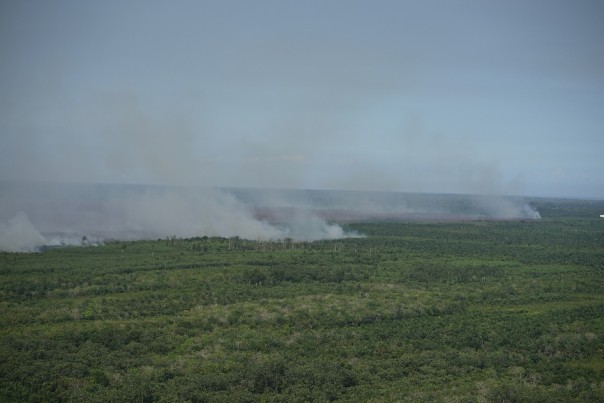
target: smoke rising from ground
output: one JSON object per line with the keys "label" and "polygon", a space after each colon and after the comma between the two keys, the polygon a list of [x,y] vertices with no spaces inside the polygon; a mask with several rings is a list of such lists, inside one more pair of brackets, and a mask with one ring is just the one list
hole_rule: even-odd
{"label": "smoke rising from ground", "polygon": [[301,210],[292,215],[282,216],[270,222],[254,214],[254,209],[259,206],[246,205],[232,194],[218,189],[136,186],[84,185],[26,185],[4,184],[0,203],[0,251],[14,251],[31,252],[44,245],[81,244],[84,236],[89,244],[108,240],[130,240],[163,238],[171,236],[184,237],[208,236],[233,237],[255,240],[272,240],[290,238],[296,241],[310,241],[322,239],[337,239],[357,235],[345,231],[338,225],[329,223],[309,210]]}
{"label": "smoke rising from ground", "polygon": [[17,252],[32,252],[44,245],[48,244],[48,240],[37,231],[29,220],[25,213],[19,212],[5,223],[0,222],[0,251]]}
{"label": "smoke rising from ground", "polygon": [[107,209],[115,221],[105,232],[118,240],[126,236],[134,238],[156,238],[172,234],[181,237],[210,236],[231,237],[236,236],[246,239],[270,240],[288,238],[298,241],[309,241],[321,239],[335,239],[350,236],[336,224],[329,224],[323,219],[308,213],[300,213],[283,219],[276,225],[255,217],[252,209],[230,194],[217,189],[165,188],[150,188],[140,192],[132,192],[112,198]]}
{"label": "smoke rising from ground", "polygon": [[509,197],[497,195],[475,195],[386,192],[305,190],[262,190],[228,189],[228,191],[251,206],[259,207],[261,212],[265,211],[266,215],[282,219],[303,212],[311,213],[316,216],[339,222],[370,221],[375,220],[418,221],[434,221],[477,220],[481,219],[500,220],[540,219],[539,212],[523,197]]}
{"label": "smoke rising from ground", "polygon": [[11,182],[0,182],[0,251],[32,252],[44,245],[79,244],[85,243],[92,244],[110,240],[130,240],[204,236],[237,237],[253,240],[273,240],[289,238],[295,241],[310,241],[362,236],[345,230],[339,224],[348,222],[371,221],[439,221],[539,219],[541,215],[523,198],[498,196],[346,191],[296,190],[270,190],[235,188],[202,188],[130,185],[38,184]]}

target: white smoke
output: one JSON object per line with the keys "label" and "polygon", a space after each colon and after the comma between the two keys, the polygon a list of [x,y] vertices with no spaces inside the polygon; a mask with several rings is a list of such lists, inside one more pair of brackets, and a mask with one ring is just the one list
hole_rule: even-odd
{"label": "white smoke", "polygon": [[309,241],[355,237],[360,235],[346,231],[339,225],[329,221],[346,222],[382,220],[405,221],[413,220],[540,219],[540,214],[523,198],[492,196],[407,194],[382,192],[351,192],[294,190],[284,191],[145,186],[107,185],[68,185],[64,184],[20,185],[0,182],[0,251],[34,251],[44,245],[74,245],[99,243],[108,240],[156,239],[174,236],[187,238],[200,236],[237,237],[253,240],[273,240],[289,238],[295,241]]}
{"label": "white smoke", "polygon": [[[2,201],[5,206],[17,206],[26,208],[32,220],[24,213],[19,213],[0,227],[0,251],[34,251],[41,246],[62,244],[77,245],[84,243],[97,243],[106,240],[124,240],[155,239],[173,236],[186,238],[200,236],[237,237],[253,240],[272,240],[290,238],[296,241],[310,241],[322,239],[337,239],[356,235],[347,233],[338,224],[330,224],[310,211],[299,212],[282,220],[270,223],[254,216],[254,209],[228,193],[217,189],[199,188],[119,186],[61,186],[27,190],[25,198],[16,188],[12,199],[5,195]],[[11,213],[3,210],[3,215]]]}
{"label": "white smoke", "polygon": [[475,205],[475,209],[480,212],[481,217],[487,217],[485,218],[511,220],[518,219],[540,219],[541,217],[537,210],[523,199],[499,196],[474,196],[471,200]]}
{"label": "white smoke", "polygon": [[19,212],[6,223],[0,222],[0,251],[17,252],[32,252],[44,245],[48,244],[48,240],[36,230],[25,213]]}
{"label": "white smoke", "polygon": [[282,237],[282,232],[267,223],[255,219],[249,210],[233,197],[216,189],[206,189],[199,191],[190,189],[160,188],[158,189],[148,189],[142,192],[133,192],[112,198],[108,205],[108,214],[111,219],[110,225],[104,231],[106,236],[124,239],[156,238],[173,235],[181,237],[208,236],[218,236],[225,237],[238,236],[245,239],[273,239]]}
{"label": "white smoke", "polygon": [[229,237],[236,236],[245,239],[271,240],[289,238],[299,241],[309,241],[323,239],[338,239],[350,236],[338,224],[331,224],[309,212],[300,212],[277,224],[273,224],[255,217],[251,208],[238,200],[232,195],[216,189],[165,188],[151,188],[142,192],[133,192],[113,198],[108,205],[109,215],[112,219],[103,236],[124,239],[158,238],[173,235],[180,237],[211,236]]}
{"label": "white smoke", "polygon": [[358,237],[359,235],[355,233],[347,233],[338,224],[328,224],[325,220],[305,211],[298,211],[287,221],[282,229],[280,238],[290,238],[296,241],[312,241],[324,239],[330,240],[351,237]]}

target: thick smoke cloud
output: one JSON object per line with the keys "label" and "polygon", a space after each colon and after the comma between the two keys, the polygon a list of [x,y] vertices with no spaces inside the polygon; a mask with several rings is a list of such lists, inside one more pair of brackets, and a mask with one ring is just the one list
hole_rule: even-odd
{"label": "thick smoke cloud", "polygon": [[287,221],[298,214],[309,214],[341,222],[385,220],[406,221],[431,221],[474,220],[478,219],[503,220],[540,219],[539,213],[525,198],[494,195],[473,195],[353,191],[265,190],[228,189],[240,200],[245,200],[248,205],[258,207],[267,214],[280,220]]}
{"label": "thick smoke cloud", "polygon": [[19,212],[5,223],[0,222],[0,251],[17,252],[32,252],[44,245],[48,244],[48,240],[37,231],[29,220],[25,213]]}
{"label": "thick smoke cloud", "polygon": [[291,215],[276,217],[257,217],[258,205],[246,204],[228,192],[213,188],[89,185],[30,185],[5,183],[0,186],[3,195],[0,200],[0,251],[13,251],[31,252],[44,245],[81,244],[84,236],[88,244],[110,240],[128,240],[164,238],[169,236],[188,237],[204,236],[237,237],[254,240],[272,240],[290,238],[296,241],[311,241],[321,239],[337,239],[357,235],[345,231],[338,225],[329,223],[309,210],[300,210]]}
{"label": "thick smoke cloud", "polygon": [[[278,2],[267,8],[250,3],[196,2],[186,5],[129,3],[116,8],[101,2],[28,5],[22,2],[5,2],[0,13],[0,44],[4,57],[0,70],[0,180],[34,182],[163,184],[167,187],[78,187],[41,185],[36,189],[0,189],[0,220],[4,250],[31,250],[43,243],[79,243],[83,235],[91,240],[210,235],[271,239],[285,237],[298,240],[329,239],[352,235],[333,223],[363,219],[503,219],[538,218],[538,214],[523,200],[500,196],[526,194],[601,195],[601,157],[595,144],[601,144],[599,102],[592,88],[600,88],[601,45],[596,39],[603,28],[592,6],[567,6],[557,11],[576,29],[561,30],[533,4],[520,20],[514,6],[450,6],[445,13],[434,14],[432,5],[388,2],[379,6],[357,1],[345,10],[337,3]],[[212,190],[208,187],[348,190],[468,194],[481,196],[435,198],[381,193],[243,192]],[[204,192],[181,186],[204,187]]]}
{"label": "thick smoke cloud", "polygon": [[338,223],[365,221],[439,221],[489,219],[501,220],[520,219],[540,219],[539,213],[523,198],[495,196],[348,191],[270,190],[235,188],[205,188],[129,185],[39,184],[11,182],[0,182],[0,251],[34,251],[45,245],[96,243],[112,240],[128,240],[207,236],[236,237],[253,240],[273,240],[289,238],[295,241],[309,241],[363,236],[343,229]]}
{"label": "thick smoke cloud", "polygon": [[131,192],[113,197],[109,202],[107,211],[114,220],[106,230],[105,234],[117,238],[155,238],[172,234],[180,237],[211,236],[231,237],[236,236],[246,239],[269,240],[291,238],[297,241],[309,241],[321,239],[335,239],[350,236],[335,224],[329,224],[324,220],[310,213],[297,212],[294,216],[283,217],[277,225],[255,218],[252,209],[241,202],[232,195],[218,189],[162,188],[151,188],[140,192]]}

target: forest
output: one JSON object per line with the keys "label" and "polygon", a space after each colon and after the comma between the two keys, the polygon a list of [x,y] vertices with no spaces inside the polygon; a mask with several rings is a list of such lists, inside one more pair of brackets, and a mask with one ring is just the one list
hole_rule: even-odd
{"label": "forest", "polygon": [[536,199],[531,203],[541,212],[541,220],[441,222],[359,222],[346,224],[346,229],[364,237],[312,242],[246,240],[238,238],[201,237],[182,239],[173,236],[152,240],[50,248],[37,253],[0,253],[0,401],[38,402],[81,401],[99,402],[336,401],[563,402],[604,401],[604,232],[604,201]]}

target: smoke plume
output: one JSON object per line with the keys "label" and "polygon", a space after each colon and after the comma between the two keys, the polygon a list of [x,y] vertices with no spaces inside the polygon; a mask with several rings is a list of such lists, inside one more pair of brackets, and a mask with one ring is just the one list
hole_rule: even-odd
{"label": "smoke plume", "polygon": [[37,184],[18,182],[0,182],[0,251],[34,251],[44,245],[82,244],[85,236],[86,243],[98,243],[108,240],[130,240],[205,236],[236,237],[253,240],[273,240],[289,238],[295,241],[309,241],[362,236],[344,229],[337,223],[367,221],[438,221],[539,219],[540,215],[523,197],[383,192],[309,190],[277,190],[233,188],[212,188],[124,185],[74,184]]}
{"label": "smoke plume", "polygon": [[[0,250],[31,252],[43,245],[80,244],[84,236],[88,242],[101,242],[107,240],[131,240],[164,238],[169,236],[186,237],[206,236],[235,237],[254,240],[272,240],[290,238],[296,241],[309,241],[321,239],[337,239],[356,235],[345,231],[338,225],[329,223],[309,210],[296,212],[292,215],[277,217],[259,217],[258,206],[244,203],[228,192],[211,188],[202,188],[100,185],[16,185],[8,183],[3,185],[4,195],[0,200],[2,207],[0,218],[10,217],[7,223],[0,226]],[[28,212],[14,212],[17,208]]]}
{"label": "smoke plume", "polygon": [[48,240],[36,230],[25,213],[19,211],[13,218],[9,219],[7,223],[0,222],[0,251],[17,252],[32,252],[44,245],[48,244]]}

